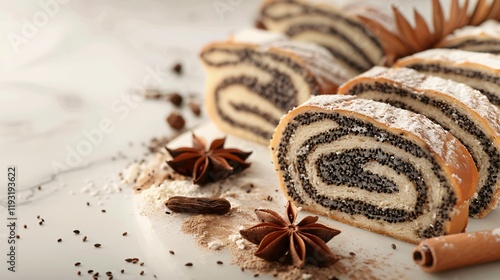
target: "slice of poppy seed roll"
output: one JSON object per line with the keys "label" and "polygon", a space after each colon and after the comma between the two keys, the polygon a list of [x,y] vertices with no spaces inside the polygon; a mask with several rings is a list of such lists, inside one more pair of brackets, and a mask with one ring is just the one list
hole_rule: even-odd
{"label": "slice of poppy seed roll", "polygon": [[359,97],[384,102],[425,115],[458,138],[471,154],[479,171],[479,180],[476,193],[471,199],[469,212],[472,217],[480,218],[485,216],[496,206],[500,196],[500,112],[498,108],[489,102],[487,98],[478,91],[464,84],[432,76],[425,75],[411,69],[405,68],[388,69],[381,67],[376,67],[344,84],[338,91],[342,94],[355,95]]}
{"label": "slice of poppy seed roll", "polygon": [[322,47],[308,43],[290,41],[285,36],[255,29],[243,31],[231,37],[228,41],[209,44],[201,51],[201,57],[206,73],[206,86],[205,101],[208,115],[219,128],[226,132],[261,144],[268,145],[273,132],[281,117],[294,107],[308,100],[312,95],[336,93],[338,85],[348,80],[352,76],[345,72],[332,55]]}
{"label": "slice of poppy seed roll", "polygon": [[359,5],[350,5],[342,9],[323,3],[299,0],[265,0],[262,5],[258,25],[263,28],[275,32],[283,33],[295,40],[314,42],[326,48],[336,57],[354,74],[358,74],[382,63],[386,53],[383,45],[374,33],[369,30],[357,16],[361,14],[367,18],[375,19],[390,30],[395,29],[390,27],[393,23],[389,14],[369,6]]}
{"label": "slice of poppy seed roll", "polygon": [[325,215],[342,222],[409,242],[417,243],[424,238],[462,232],[466,228],[468,217],[468,199],[474,193],[477,180],[477,171],[471,156],[458,140],[438,125],[421,115],[383,103],[344,95],[313,96],[309,101],[294,109],[281,119],[271,142],[271,155],[283,190],[287,196],[308,211]]}
{"label": "slice of poppy seed roll", "polygon": [[395,67],[405,67],[413,69],[423,73],[448,79],[458,82],[466,84],[478,90],[486,96],[490,102],[497,106],[500,106],[500,56],[487,53],[481,53],[452,49],[432,49],[406,57],[397,61]]}
{"label": "slice of poppy seed roll", "polygon": [[478,26],[467,26],[446,37],[439,43],[438,47],[443,48],[460,49],[469,51],[490,53],[495,54],[500,54],[500,22],[493,20],[489,20]]}

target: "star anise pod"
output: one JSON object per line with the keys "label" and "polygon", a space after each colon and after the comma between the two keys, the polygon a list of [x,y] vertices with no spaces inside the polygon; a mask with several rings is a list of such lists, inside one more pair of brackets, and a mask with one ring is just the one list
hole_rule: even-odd
{"label": "star anise pod", "polygon": [[207,183],[216,181],[227,177],[233,174],[238,173],[249,167],[251,163],[245,162],[252,152],[244,152],[238,149],[228,148],[224,148],[225,138],[215,139],[211,144],[207,151],[206,146],[204,139],[192,134],[192,147],[183,147],[172,150],[168,148],[166,149],[174,159],[166,163],[181,175],[192,177],[194,183],[202,186]]}
{"label": "star anise pod", "polygon": [[287,219],[282,218],[279,214],[274,211],[265,209],[255,209],[256,216],[263,222],[252,227],[240,231],[241,236],[250,242],[259,245],[255,255],[268,261],[277,261],[288,253],[291,258],[293,265],[297,267],[303,267],[306,262],[320,266],[327,266],[333,264],[339,260],[332,252],[326,243],[341,232],[340,231],[318,223],[317,224],[318,216],[308,216],[302,219],[298,224],[294,224],[298,211],[296,206],[289,201],[286,207],[286,213]]}
{"label": "star anise pod", "polygon": [[413,54],[427,49],[436,47],[441,40],[458,29],[468,25],[478,25],[489,19],[500,20],[500,1],[492,1],[489,5],[486,0],[478,0],[475,5],[472,13],[468,14],[469,4],[469,0],[467,0],[461,7],[458,0],[451,0],[450,12],[447,20],[444,14],[442,5],[439,0],[432,0],[433,11],[432,18],[432,26],[428,25],[421,14],[414,9],[415,28],[414,28],[395,6],[392,7],[395,20],[396,32],[391,31],[375,20],[363,16],[359,16],[365,23],[381,40],[384,44],[387,53],[386,64],[390,66],[399,58]]}

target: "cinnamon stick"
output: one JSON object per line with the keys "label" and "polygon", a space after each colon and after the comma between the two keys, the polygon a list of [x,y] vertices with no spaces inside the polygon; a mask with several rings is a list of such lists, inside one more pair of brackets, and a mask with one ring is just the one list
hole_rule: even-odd
{"label": "cinnamon stick", "polygon": [[414,262],[420,266],[423,271],[430,272],[435,272],[458,268],[494,261],[500,261],[500,228],[496,229],[469,233],[464,233],[445,236],[432,238],[424,240],[414,249],[413,254]]}

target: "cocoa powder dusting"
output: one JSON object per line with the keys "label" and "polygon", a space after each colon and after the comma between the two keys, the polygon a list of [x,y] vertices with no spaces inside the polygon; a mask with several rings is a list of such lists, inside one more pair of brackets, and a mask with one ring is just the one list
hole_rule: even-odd
{"label": "cocoa powder dusting", "polygon": [[[382,259],[365,259],[361,256],[354,258],[350,256],[339,256],[340,261],[329,267],[322,268],[311,265],[307,265],[301,269],[285,263],[268,262],[253,255],[258,247],[244,239],[245,249],[240,249],[235,242],[228,239],[230,235],[239,234],[240,225],[246,228],[259,222],[254,215],[255,201],[262,198],[263,193],[261,190],[266,188],[260,187],[248,194],[240,187],[244,193],[232,197],[239,200],[241,206],[236,209],[232,209],[228,214],[222,216],[212,215],[198,215],[189,217],[183,222],[182,231],[186,234],[194,235],[197,242],[202,248],[208,250],[207,246],[211,241],[220,240],[225,243],[222,249],[230,251],[233,257],[232,264],[240,266],[243,271],[254,274],[262,274],[273,275],[278,279],[284,280],[303,279],[303,275],[309,274],[311,279],[334,279],[333,277],[340,279],[379,279],[380,275],[375,276],[375,268],[380,267],[387,268],[389,265]],[[401,279],[400,275],[389,275],[384,275],[384,279],[393,279],[397,276]],[[335,253],[335,245],[332,248]]]}

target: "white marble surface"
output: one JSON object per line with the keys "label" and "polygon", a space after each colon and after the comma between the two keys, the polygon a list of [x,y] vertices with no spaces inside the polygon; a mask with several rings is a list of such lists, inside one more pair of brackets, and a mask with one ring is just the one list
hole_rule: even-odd
{"label": "white marble surface", "polygon": [[[167,91],[178,91],[185,96],[194,92],[200,101],[203,88],[203,74],[196,55],[202,45],[210,41],[225,38],[232,31],[251,25],[255,16],[259,0],[192,0],[182,1],[138,0],[43,0],[39,1],[17,0],[0,0],[0,166],[1,170],[0,207],[0,219],[2,223],[0,234],[0,279],[77,279],[78,269],[89,280],[88,269],[99,271],[102,277],[106,271],[112,271],[116,279],[153,279],[154,271],[147,264],[143,267],[125,262],[125,258],[137,257],[143,260],[143,254],[135,236],[131,194],[129,190],[115,192],[116,174],[134,160],[142,159],[146,150],[141,144],[156,136],[173,134],[164,119],[174,108],[171,104],[135,99],[128,93],[148,87],[162,88]],[[17,261],[15,273],[7,271],[6,261],[7,239],[6,224],[7,166],[17,166],[17,182],[16,215],[18,219]],[[207,121],[206,117],[196,118],[185,109],[189,128]],[[185,74],[179,77],[169,70],[176,61],[183,64]],[[40,227],[37,215],[46,222]],[[102,243],[102,248],[94,248],[93,243]],[[76,228],[82,232],[76,236],[73,232]],[[82,242],[83,235],[88,236],[88,242]],[[83,263],[80,267],[73,266],[77,262]],[[125,237],[121,236],[124,231],[130,233]],[[144,276],[138,276],[141,270],[145,271]],[[122,275],[118,272],[123,268],[126,272]]]}
{"label": "white marble surface", "polygon": [[[143,260],[143,255],[134,235],[134,221],[130,191],[107,194],[106,185],[113,185],[117,173],[133,160],[142,158],[146,149],[140,145],[155,136],[164,136],[172,133],[164,119],[174,107],[168,103],[129,99],[129,91],[153,86],[187,95],[193,93],[201,95],[203,87],[203,74],[196,55],[202,45],[213,40],[225,38],[229,32],[249,25],[257,6],[256,1],[243,1],[224,13],[217,13],[211,1],[185,1],[119,0],[101,1],[76,0],[53,2],[59,5],[50,7],[51,15],[39,4],[52,1],[0,1],[0,158],[3,181],[0,196],[2,229],[0,233],[0,279],[75,279],[79,270],[88,278],[87,270],[99,271],[101,276],[107,271],[112,271],[116,279],[137,279],[142,269],[146,274],[139,279],[154,279],[154,273],[147,264],[143,267],[124,262],[124,258],[137,257]],[[18,167],[17,195],[18,239],[16,273],[9,272],[6,265],[7,233],[3,225],[6,221],[7,168],[10,164]],[[86,135],[99,129],[102,121],[109,128],[90,145]],[[195,118],[186,110],[187,124],[191,127],[207,121],[205,117]],[[185,75],[178,76],[171,73],[170,68],[176,62],[183,63]],[[80,191],[90,183],[102,193],[95,196]],[[37,214],[46,220],[43,226],[38,225]],[[95,249],[93,243],[101,243],[103,248]],[[82,231],[78,237],[72,233],[75,229]],[[82,262],[81,268],[73,266],[75,262]],[[84,235],[88,236],[87,243],[81,242]],[[125,231],[130,232],[126,238],[120,234]],[[123,275],[118,275],[121,268],[127,272]]]}

